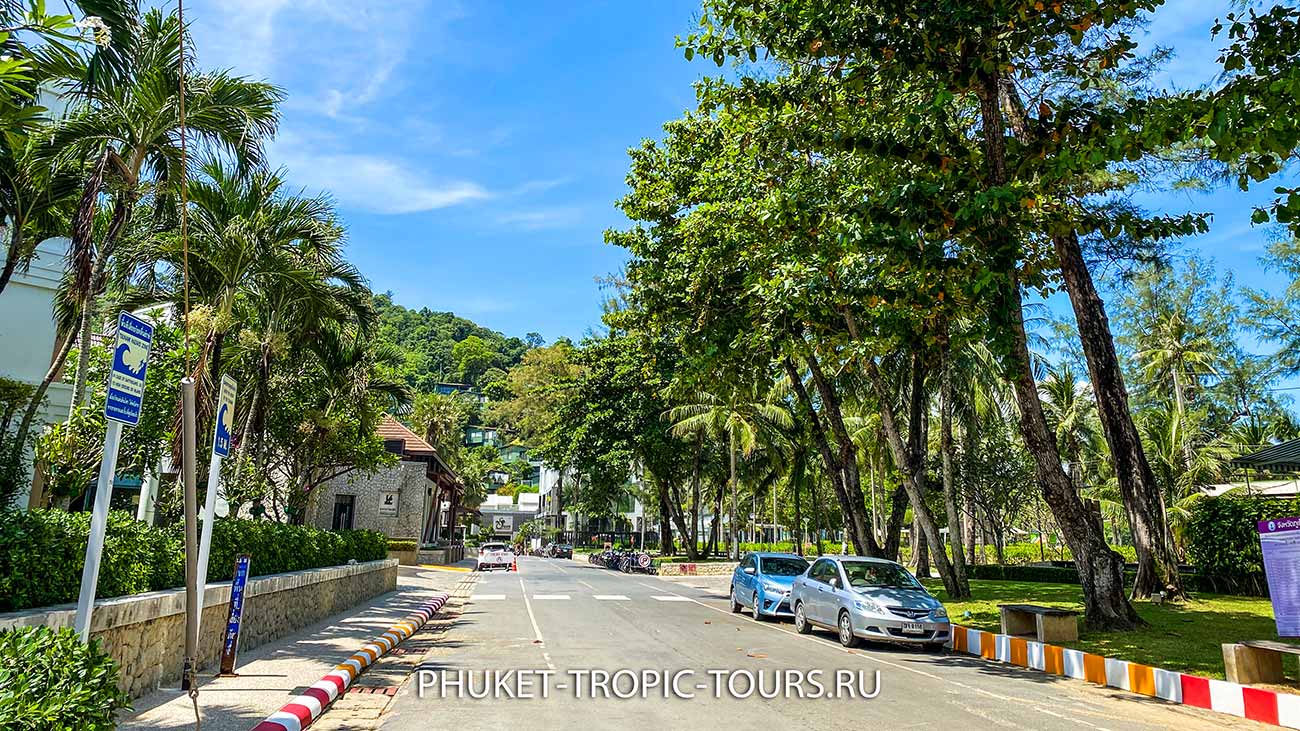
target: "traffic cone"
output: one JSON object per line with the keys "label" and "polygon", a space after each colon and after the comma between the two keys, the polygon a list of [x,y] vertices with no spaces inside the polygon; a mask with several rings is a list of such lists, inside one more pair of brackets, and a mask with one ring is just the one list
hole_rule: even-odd
{"label": "traffic cone", "polygon": [[512,566],[511,570],[515,572],[519,571],[518,570],[517,558],[518,557],[514,558],[512,562]]}

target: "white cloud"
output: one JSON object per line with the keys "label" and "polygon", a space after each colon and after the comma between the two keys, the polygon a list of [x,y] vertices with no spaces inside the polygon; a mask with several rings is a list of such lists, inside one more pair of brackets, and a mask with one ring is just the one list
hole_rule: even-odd
{"label": "white cloud", "polygon": [[497,223],[501,225],[520,228],[526,230],[539,230],[571,227],[579,223],[582,218],[582,210],[576,207],[552,207],[527,210],[508,211],[496,217]]}
{"label": "white cloud", "polygon": [[491,194],[477,183],[461,180],[437,181],[400,163],[378,155],[350,153],[330,154],[312,154],[295,151],[277,154],[277,159],[288,167],[290,180],[311,190],[326,191],[343,206],[380,214],[407,214],[444,208],[490,198]]}

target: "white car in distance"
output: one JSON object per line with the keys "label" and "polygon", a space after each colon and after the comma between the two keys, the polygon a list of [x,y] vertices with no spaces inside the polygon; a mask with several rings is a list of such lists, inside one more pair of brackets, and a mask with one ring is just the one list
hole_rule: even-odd
{"label": "white car in distance", "polygon": [[495,569],[511,570],[514,564],[515,558],[513,550],[510,546],[502,542],[485,543],[480,546],[476,569],[478,571],[489,571]]}

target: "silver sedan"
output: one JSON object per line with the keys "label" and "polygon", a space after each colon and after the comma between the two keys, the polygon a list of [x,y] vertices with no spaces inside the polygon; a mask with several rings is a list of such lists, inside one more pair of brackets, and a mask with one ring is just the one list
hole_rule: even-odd
{"label": "silver sedan", "polygon": [[939,651],[950,637],[951,628],[946,610],[903,566],[893,561],[857,556],[820,557],[806,573],[794,580],[791,595],[795,616],[795,629],[804,635],[817,626],[835,630],[842,645],[852,648],[862,639],[922,645],[929,651]]}

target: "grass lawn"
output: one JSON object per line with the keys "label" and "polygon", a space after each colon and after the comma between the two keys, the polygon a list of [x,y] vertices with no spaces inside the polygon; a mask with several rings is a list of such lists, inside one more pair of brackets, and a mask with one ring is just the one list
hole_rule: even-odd
{"label": "grass lawn", "polygon": [[[1079,641],[1065,645],[1101,655],[1214,678],[1224,679],[1221,643],[1248,640],[1277,639],[1271,604],[1267,598],[1201,594],[1183,604],[1154,605],[1148,602],[1135,602],[1135,609],[1149,625],[1134,632],[1094,632],[1081,629]],[[1077,585],[1031,582],[971,580],[972,599],[951,601],[938,580],[926,580],[927,588],[946,605],[954,623],[987,631],[1000,632],[999,604],[1028,603],[1083,611],[1081,588]],[[1283,667],[1292,684],[1297,680],[1297,662],[1289,657]]]}

